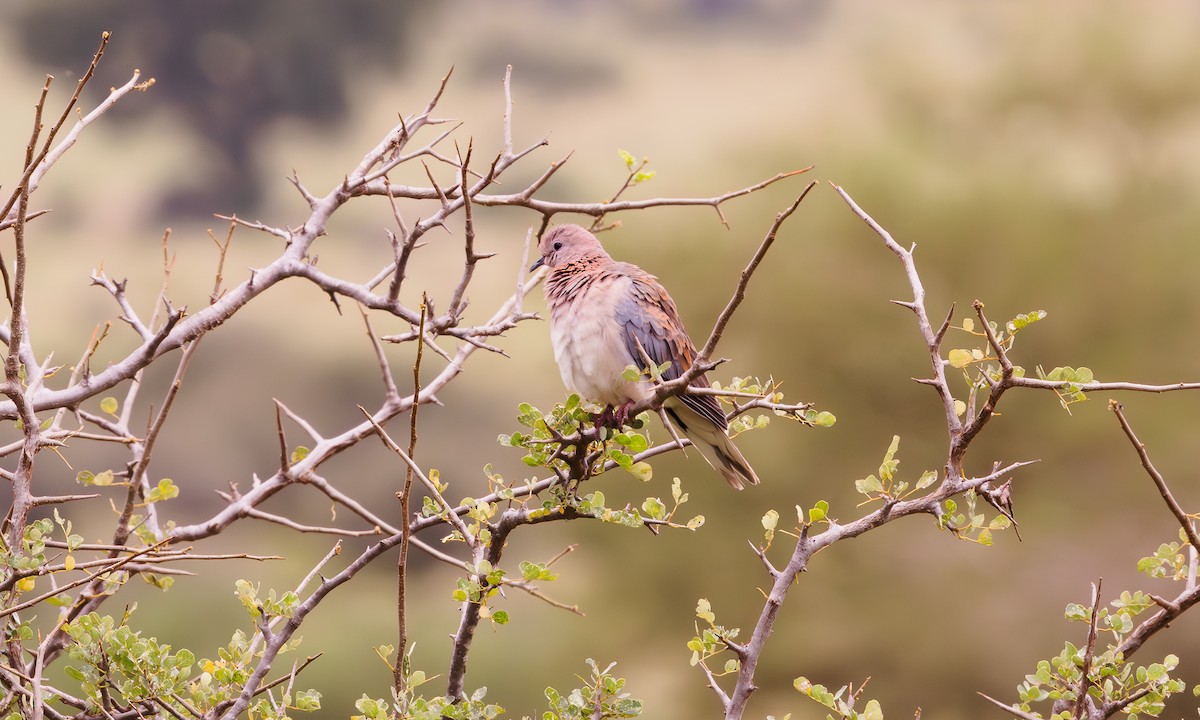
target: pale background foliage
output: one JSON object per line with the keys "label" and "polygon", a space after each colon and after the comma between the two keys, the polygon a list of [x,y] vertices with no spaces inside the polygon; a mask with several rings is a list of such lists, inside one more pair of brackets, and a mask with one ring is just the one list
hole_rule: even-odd
{"label": "pale background foliage", "polygon": [[[73,356],[113,308],[86,277],[97,264],[129,283],[146,312],[157,288],[161,228],[174,227],[175,303],[204,304],[215,259],[203,229],[222,227],[211,211],[285,224],[304,209],[284,176],[294,168],[309,186],[328,187],[397,116],[422,106],[446,68],[456,68],[441,110],[464,120],[484,157],[499,147],[503,67],[512,63],[517,141],[551,135],[545,161],[575,153],[549,190],[564,197],[601,199],[620,183],[619,147],[652,159],[654,195],[709,195],[808,164],[846,189],[902,242],[916,242],[932,310],[981,298],[994,318],[1044,308],[1051,316],[1023,336],[1015,355],[1028,366],[1089,365],[1099,378],[1161,382],[1196,378],[1200,212],[1200,97],[1194,7],[1184,3],[957,4],[931,1],[903,4],[762,2],[741,13],[719,2],[673,2],[648,11],[636,3],[450,2],[391,16],[395,48],[327,30],[322,51],[344,87],[338,113],[303,108],[261,116],[245,154],[259,197],[220,197],[238,170],[167,99],[182,91],[237,110],[222,90],[146,62],[154,36],[104,4],[53,18],[84,41],[52,58],[20,51],[43,43],[29,2],[0,9],[0,84],[9,110],[0,115],[3,136],[23,138],[42,74],[84,67],[101,29],[116,33],[94,94],[140,67],[160,85],[124,104],[68,156],[34,204],[55,211],[32,224],[31,318],[40,346]],[[805,202],[759,276],[718,352],[735,358],[717,376],[754,373],[784,378],[790,398],[815,401],[840,419],[830,432],[779,425],[741,440],[765,485],[734,496],[696,458],[660,460],[651,489],[621,477],[602,481],[610,498],[664,494],[677,474],[708,523],[699,533],[657,536],[572,522],[517,538],[507,557],[547,558],[578,542],[549,591],[589,613],[583,619],[513,596],[511,625],[477,639],[468,678],[516,715],[535,712],[544,685],[569,686],[585,657],[614,660],[653,718],[714,711],[715,703],[686,661],[695,599],[706,595],[724,623],[749,625],[765,578],[747,545],[764,510],[829,500],[835,516],[855,517],[853,480],[873,472],[892,435],[901,434],[901,469],[913,478],[938,459],[945,433],[934,396],[909,381],[925,363],[908,315],[885,302],[905,291],[893,261],[827,187]],[[958,542],[915,519],[823,554],[790,597],[760,671],[754,713],[814,712],[789,686],[798,673],[831,685],[872,676],[870,692],[898,717],[920,704],[928,717],[973,717],[983,713],[975,689],[1006,700],[1031,664],[1082,633],[1061,619],[1066,601],[1087,602],[1089,582],[1103,575],[1106,588],[1155,588],[1132,568],[1174,531],[1099,397],[1064,414],[1047,395],[1015,395],[974,456],[1045,460],[1017,479],[1016,502],[1024,543],[1004,534],[990,550]],[[173,512],[200,517],[213,489],[270,470],[276,458],[271,396],[336,428],[378,391],[373,359],[355,311],[338,317],[326,297],[299,283],[274,290],[205,342],[155,459],[184,490]],[[519,457],[495,444],[523,399],[545,408],[563,396],[544,324],[527,323],[507,338],[510,359],[477,356],[439,408],[423,410],[421,459],[453,482],[451,496],[478,494],[485,462],[519,477]],[[604,237],[613,256],[638,261],[670,287],[693,334],[703,336],[769,219],[791,199],[783,189],[729,204],[730,232],[706,209],[669,209],[621,216],[625,227]],[[224,537],[232,546],[264,553],[283,546],[293,564],[222,566],[142,605],[138,618],[150,634],[205,655],[242,619],[231,585],[238,576],[286,587],[329,548],[329,540],[242,522]],[[352,593],[335,594],[304,629],[305,650],[329,649],[307,676],[326,696],[323,714],[346,715],[361,691],[384,695],[390,674],[365,648],[394,638],[393,577],[379,566]],[[1125,405],[1186,508],[1200,502],[1192,484],[1197,398],[1184,395],[1127,397]],[[443,666],[456,613],[449,570],[431,566],[413,576],[417,664],[432,672]],[[473,306],[483,313],[511,291],[528,215],[508,210],[481,214],[481,249],[500,252],[473,285]],[[318,250],[329,271],[374,270],[354,249],[376,246],[389,219],[385,203],[359,203],[339,215]],[[214,78],[236,70],[239,43],[271,43],[295,30],[286,22],[252,22],[223,7],[205,46]],[[462,247],[455,239],[416,258],[407,291],[448,292]],[[400,469],[381,447],[329,467],[377,488],[380,507],[390,502]],[[1180,654],[1188,683],[1200,680],[1197,619],[1186,616],[1147,652]],[[275,251],[274,240],[240,231],[229,268],[250,268]],[[71,490],[75,472],[44,458],[37,472]],[[0,162],[17,168],[21,144],[7,141]],[[118,460],[70,456],[77,470]]]}

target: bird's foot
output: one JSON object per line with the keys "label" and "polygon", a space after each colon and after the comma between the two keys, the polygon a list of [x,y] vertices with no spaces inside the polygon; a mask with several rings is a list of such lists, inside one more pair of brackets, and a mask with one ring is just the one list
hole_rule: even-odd
{"label": "bird's foot", "polygon": [[598,413],[592,413],[592,421],[595,426],[597,433],[607,427],[613,427],[613,421],[612,406],[605,406],[605,409]]}
{"label": "bird's foot", "polygon": [[600,413],[593,414],[592,419],[596,430],[607,429],[618,430],[626,426],[630,426],[636,429],[641,427],[641,422],[636,419],[630,417],[630,409],[634,406],[634,401],[627,401],[618,407],[608,406]]}
{"label": "bird's foot", "polygon": [[630,424],[630,419],[629,415],[631,407],[634,405],[633,401],[627,401],[617,408],[616,408],[613,414],[614,423],[616,428],[620,428]]}

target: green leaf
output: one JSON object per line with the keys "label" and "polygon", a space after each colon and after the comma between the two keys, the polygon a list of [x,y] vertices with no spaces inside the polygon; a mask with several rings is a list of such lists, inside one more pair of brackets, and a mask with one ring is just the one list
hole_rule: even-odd
{"label": "green leaf", "polygon": [[867,703],[862,716],[863,720],[884,720],[884,718],[880,704],[877,700],[871,698]]}
{"label": "green leaf", "polygon": [[809,518],[809,523],[813,523],[821,521],[827,517],[828,509],[828,505],[827,501],[822,500],[817,502],[815,506],[809,510],[808,514]]}
{"label": "green leaf", "polygon": [[625,468],[628,472],[636,478],[644,482],[648,482],[652,477],[653,471],[651,465],[643,460],[630,465]]}
{"label": "green leaf", "polygon": [[646,450],[648,446],[648,442],[645,436],[637,433],[628,433],[626,436],[628,440],[628,444],[627,446],[631,454],[636,454]]}
{"label": "green leaf", "polygon": [[544,563],[538,563],[527,561],[521,561],[519,565],[520,570],[524,579],[528,581],[541,580],[551,581],[557,578],[557,574],[549,570]]}
{"label": "green leaf", "polygon": [[697,603],[696,610],[696,616],[699,618],[711,623],[715,622],[715,614],[711,612],[711,603],[705,598],[700,598]]}
{"label": "green leaf", "polygon": [[114,482],[114,473],[110,470],[106,470],[102,472],[94,475],[87,471],[80,472],[77,476],[77,480],[85,485],[104,486],[111,486]]}
{"label": "green leaf", "polygon": [[683,492],[680,478],[674,477],[672,484],[672,495],[674,502],[678,505],[688,501],[688,494]]}
{"label": "green leaf", "polygon": [[360,699],[355,702],[355,707],[358,711],[363,713],[368,718],[374,718],[380,716],[380,708],[384,701],[377,701],[364,694]]}
{"label": "green leaf", "polygon": [[103,398],[100,402],[100,410],[115,417],[117,414],[119,407],[118,401],[113,396]]}
{"label": "green leaf", "polygon": [[170,478],[162,478],[146,497],[146,504],[154,503],[175,498],[179,495],[179,489]]}
{"label": "green leaf", "polygon": [[898,461],[894,459],[897,452],[900,440],[900,436],[894,436],[886,453],[879,469],[879,476],[881,481],[889,481],[893,478],[898,465]]}
{"label": "green leaf", "polygon": [[970,351],[956,348],[949,351],[947,359],[952,367],[959,368],[963,368],[971,364],[974,360]]}
{"label": "green leaf", "polygon": [[620,158],[625,164],[627,168],[631,170],[636,162],[635,158],[632,154],[625,150],[619,148],[618,153]]}
{"label": "green leaf", "polygon": [[1006,516],[998,515],[989,523],[988,528],[992,530],[1003,530],[1008,528],[1013,524]]}
{"label": "green leaf", "polygon": [[661,520],[665,518],[667,513],[665,506],[659,498],[651,497],[647,497],[642,505],[642,509],[647,516],[657,520]]}
{"label": "green leaf", "polygon": [[608,454],[610,459],[614,461],[619,466],[627,468],[632,465],[632,457],[628,454],[614,448],[610,450]]}
{"label": "green leaf", "polygon": [[882,493],[883,486],[880,480],[875,475],[871,475],[866,478],[855,481],[855,487],[861,493],[867,495]]}

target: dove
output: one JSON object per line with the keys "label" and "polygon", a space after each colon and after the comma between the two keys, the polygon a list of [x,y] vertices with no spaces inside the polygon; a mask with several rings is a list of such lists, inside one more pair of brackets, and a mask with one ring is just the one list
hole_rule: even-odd
{"label": "dove", "polygon": [[[607,408],[601,418],[612,417],[618,426],[626,423],[630,406],[653,396],[653,383],[645,377],[631,381],[624,376],[627,367],[645,368],[648,360],[658,367],[667,366],[660,376],[665,380],[677,379],[693,365],[697,352],[684,327],[675,304],[658,279],[634,264],[614,260],[591,232],[579,226],[566,224],[550,228],[539,242],[540,257],[531,265],[530,272],[544,265],[550,269],[543,286],[550,313],[550,333],[555,357],[566,389]],[[735,490],[760,483],[758,477],[728,434],[728,422],[715,396],[685,393],[666,400],[663,410],[710,464]],[[690,387],[710,387],[703,373],[691,382]]]}

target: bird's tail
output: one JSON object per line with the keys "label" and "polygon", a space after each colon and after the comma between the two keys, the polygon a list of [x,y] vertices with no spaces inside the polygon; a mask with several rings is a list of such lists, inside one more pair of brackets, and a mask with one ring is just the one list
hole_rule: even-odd
{"label": "bird's tail", "polygon": [[734,489],[742,490],[746,484],[757,485],[760,481],[757,475],[725,430],[681,404],[671,407],[672,403],[668,403],[668,413],[676,422],[682,432],[693,444],[712,468],[719,472]]}

